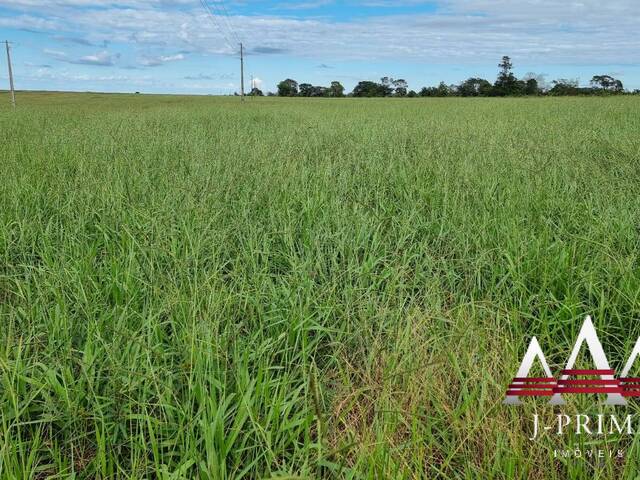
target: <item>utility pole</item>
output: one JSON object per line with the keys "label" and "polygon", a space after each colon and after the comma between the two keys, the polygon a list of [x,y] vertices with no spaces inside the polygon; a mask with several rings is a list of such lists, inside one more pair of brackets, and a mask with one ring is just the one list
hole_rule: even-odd
{"label": "utility pole", "polygon": [[245,92],[244,91],[244,62],[243,49],[243,45],[244,44],[240,43],[240,53],[241,73],[241,100],[244,101]]}
{"label": "utility pole", "polygon": [[6,42],[5,40],[8,65],[8,70],[10,85],[11,98],[12,106],[15,110],[16,105],[14,85],[12,67],[10,53],[10,49],[8,39]]}

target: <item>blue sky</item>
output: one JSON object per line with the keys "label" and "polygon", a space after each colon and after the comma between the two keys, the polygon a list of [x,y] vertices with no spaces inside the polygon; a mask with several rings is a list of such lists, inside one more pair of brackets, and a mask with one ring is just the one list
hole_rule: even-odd
{"label": "blue sky", "polygon": [[[376,80],[383,76],[406,79],[413,90],[442,81],[454,84],[472,75],[494,80],[501,55],[511,55],[517,76],[534,74],[549,81],[559,78],[574,78],[586,85],[593,74],[609,74],[621,79],[628,89],[640,88],[640,10],[636,0],[562,0],[300,0],[29,0],[0,0],[0,37],[13,42],[12,51],[17,89],[30,89],[171,93],[224,94],[239,90],[238,40],[246,45],[246,84],[249,89],[251,75],[263,90],[274,90],[278,80],[290,77],[302,82],[326,85],[337,79],[350,90],[359,80]],[[0,82],[7,83],[6,64],[2,62]]]}

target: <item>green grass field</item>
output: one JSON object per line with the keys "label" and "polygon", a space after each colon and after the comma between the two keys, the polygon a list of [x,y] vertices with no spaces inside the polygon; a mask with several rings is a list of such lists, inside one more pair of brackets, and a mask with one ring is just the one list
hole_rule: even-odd
{"label": "green grass field", "polygon": [[[250,99],[242,105],[237,98],[19,93],[16,113],[5,102],[0,108],[0,477],[9,479],[80,478],[190,479],[331,478],[360,479],[479,478],[636,478],[640,473],[640,448],[637,437],[548,436],[529,442],[532,413],[609,411],[595,395],[576,396],[560,411],[534,399],[517,408],[500,404],[531,337],[536,334],[554,370],[563,367],[585,315],[592,315],[610,360],[618,369],[640,332],[640,98],[450,99]],[[553,459],[553,449],[581,446],[625,449],[625,459]],[[640,400],[616,412],[637,413]]]}

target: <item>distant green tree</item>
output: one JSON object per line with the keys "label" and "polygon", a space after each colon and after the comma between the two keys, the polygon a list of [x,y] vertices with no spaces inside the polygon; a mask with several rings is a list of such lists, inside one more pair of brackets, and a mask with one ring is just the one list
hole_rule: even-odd
{"label": "distant green tree", "polygon": [[314,89],[313,85],[312,85],[308,83],[301,83],[299,86],[299,96],[304,97],[308,97],[312,96],[313,89]]}
{"label": "distant green tree", "polygon": [[279,96],[287,96],[292,97],[298,95],[298,84],[295,80],[287,79],[280,82],[277,87]]}
{"label": "distant green tree", "polygon": [[466,80],[458,86],[457,91],[459,95],[464,97],[471,96],[489,96],[492,90],[492,86],[490,82],[484,79],[472,77]]}
{"label": "distant green tree", "polygon": [[392,81],[391,85],[392,84],[394,91],[394,95],[399,97],[403,97],[407,95],[408,89],[408,83],[403,79],[396,79]]}
{"label": "distant green tree", "polygon": [[524,85],[519,85],[517,79],[512,71],[513,65],[509,56],[503,56],[500,65],[499,63],[500,70],[498,77],[494,85],[494,94],[500,96],[512,95],[522,93],[518,91],[523,89]]}
{"label": "distant green tree", "polygon": [[385,97],[388,96],[392,96],[394,92],[394,88],[393,85],[394,79],[386,76],[381,78],[381,80],[377,88],[377,96]]}
{"label": "distant green tree", "polygon": [[313,86],[311,90],[311,92],[310,96],[313,97],[325,97],[329,96],[329,90],[327,87],[319,86]]}
{"label": "distant green tree", "polygon": [[620,93],[624,91],[623,83],[621,81],[614,78],[608,75],[597,75],[592,77],[590,83],[593,88],[596,88],[604,92],[615,93]]}
{"label": "distant green tree", "polygon": [[[311,84],[307,83],[303,83],[299,85],[299,96],[304,97],[327,97],[332,96],[332,89],[327,87],[319,86],[315,86]],[[336,81],[332,83],[337,83]]]}
{"label": "distant green tree", "polygon": [[441,97],[446,97],[451,96],[452,92],[450,87],[444,82],[440,82],[440,83],[436,89],[436,96]]}
{"label": "distant green tree", "polygon": [[383,97],[394,96],[392,95],[403,97],[408,95],[408,83],[403,79],[394,79],[391,77],[382,77],[379,83],[368,81],[362,81],[357,84],[351,95],[355,97]]}
{"label": "distant green tree", "polygon": [[419,91],[419,96],[424,97],[436,97],[439,90],[435,87],[424,87]]}
{"label": "distant green tree", "polygon": [[264,96],[263,92],[258,88],[256,87],[254,87],[251,91],[249,95],[252,96]]}
{"label": "distant green tree", "polygon": [[418,96],[418,93],[413,90],[410,90],[407,95],[407,97],[412,98],[414,98]]}
{"label": "distant green tree", "polygon": [[369,97],[386,96],[382,94],[386,91],[382,85],[375,82],[369,81],[362,81],[357,84],[352,93],[352,96],[357,97]]}
{"label": "distant green tree", "polygon": [[343,97],[344,95],[344,86],[338,81],[333,81],[331,82],[330,91],[330,96],[333,97]]}
{"label": "distant green tree", "polygon": [[388,87],[390,93],[392,93],[392,88],[393,78],[385,76],[380,79],[380,85],[383,87]]}
{"label": "distant green tree", "polygon": [[555,96],[563,96],[578,95],[580,92],[578,85],[578,80],[572,79],[560,79],[552,81],[553,87],[549,90],[548,94]]}
{"label": "distant green tree", "polygon": [[537,95],[540,93],[540,89],[538,85],[538,81],[534,78],[530,78],[525,82],[524,93],[526,95]]}

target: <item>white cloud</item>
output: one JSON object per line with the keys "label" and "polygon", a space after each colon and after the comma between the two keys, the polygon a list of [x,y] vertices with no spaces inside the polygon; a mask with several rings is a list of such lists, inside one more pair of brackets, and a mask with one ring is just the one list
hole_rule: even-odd
{"label": "white cloud", "polygon": [[174,55],[162,55],[153,57],[145,56],[140,59],[139,63],[144,66],[157,66],[161,65],[165,63],[183,60],[185,58],[184,54],[176,54]]}
{"label": "white cloud", "polygon": [[74,81],[86,82],[109,83],[114,82],[123,84],[150,85],[152,78],[147,76],[133,77],[125,75],[112,74],[100,75],[94,75],[83,73],[72,72],[66,69],[56,70],[45,68],[38,68],[28,72],[24,72],[19,75],[19,80],[24,81],[26,80],[66,82],[76,82]]}
{"label": "white cloud", "polygon": [[66,53],[61,51],[49,49],[45,49],[43,52],[47,55],[59,61],[75,64],[103,66],[110,66],[114,65],[114,61],[119,58],[120,54],[112,54],[107,51],[102,51],[94,54],[77,57],[71,57]]}
{"label": "white cloud", "polygon": [[274,6],[273,9],[288,10],[306,10],[315,9],[335,3],[334,0],[315,0],[315,1],[291,3],[281,3]]}
{"label": "white cloud", "polygon": [[51,19],[30,15],[23,14],[21,15],[16,15],[9,17],[0,17],[0,27],[19,29],[37,31],[53,31],[59,29],[64,28],[63,24],[56,19]]}
{"label": "white cloud", "polygon": [[119,55],[113,55],[106,51],[102,51],[92,55],[83,56],[71,63],[87,64],[91,65],[110,66],[114,64],[114,59],[119,57]]}

